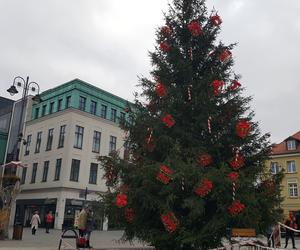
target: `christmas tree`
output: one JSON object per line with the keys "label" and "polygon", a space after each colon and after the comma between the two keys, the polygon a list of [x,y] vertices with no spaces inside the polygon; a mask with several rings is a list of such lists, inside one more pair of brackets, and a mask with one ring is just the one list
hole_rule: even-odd
{"label": "christmas tree", "polygon": [[232,51],[235,44],[225,45],[216,39],[223,21],[215,11],[208,12],[204,0],[175,0],[169,7],[169,11],[165,16],[165,24],[157,30],[157,45],[154,52],[150,53],[153,68],[150,79],[140,78],[141,95],[137,96],[135,103],[128,111],[133,118],[130,122],[123,120],[122,127],[126,132],[126,149],[130,152],[129,157],[121,159],[116,152],[108,157],[99,157],[105,172],[104,177],[109,190],[103,197],[106,212],[112,222],[125,228],[125,238],[130,240],[136,237],[154,246],[158,250],[183,249],[207,249],[220,246],[222,237],[226,236],[226,228],[235,227],[255,228],[258,232],[262,232],[271,224],[280,218],[281,211],[278,207],[280,200],[279,178],[270,175],[263,167],[270,151],[269,134],[261,135],[257,122],[252,121],[254,115],[249,106],[251,98],[242,96],[243,87],[239,75],[234,73]]}

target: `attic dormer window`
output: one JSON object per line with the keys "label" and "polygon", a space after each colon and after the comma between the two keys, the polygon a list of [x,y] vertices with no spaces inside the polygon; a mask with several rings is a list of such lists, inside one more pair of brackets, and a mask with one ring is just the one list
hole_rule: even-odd
{"label": "attic dormer window", "polygon": [[288,140],[287,143],[287,150],[295,150],[296,148],[296,141],[294,140]]}

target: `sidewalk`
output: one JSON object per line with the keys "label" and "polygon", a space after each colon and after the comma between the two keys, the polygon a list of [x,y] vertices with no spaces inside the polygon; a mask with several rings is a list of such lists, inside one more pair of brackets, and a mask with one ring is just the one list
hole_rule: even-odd
{"label": "sidewalk", "polygon": [[[24,228],[22,240],[10,240],[0,241],[0,250],[57,250],[58,248],[60,238],[62,231],[60,230],[50,230],[50,234],[46,234],[44,228],[39,228],[36,235],[32,235],[30,228]],[[140,242],[136,241],[131,244],[128,242],[124,242],[120,241],[123,233],[122,231],[93,231],[91,238],[91,244],[95,250],[135,250],[152,250],[154,249]],[[296,247],[300,250],[300,238],[296,237]],[[281,245],[284,246],[285,239],[281,237]],[[290,239],[289,244],[287,249],[292,249],[291,241]],[[66,239],[68,240],[74,242],[74,239]],[[9,231],[12,233],[12,230]]]}

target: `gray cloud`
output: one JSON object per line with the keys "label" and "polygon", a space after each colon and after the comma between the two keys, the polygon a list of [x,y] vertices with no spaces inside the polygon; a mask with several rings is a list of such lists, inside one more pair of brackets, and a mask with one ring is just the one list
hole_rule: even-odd
{"label": "gray cloud", "polygon": [[[153,50],[155,42],[155,28],[163,24],[162,10],[167,10],[167,0],[130,0],[126,1],[116,0],[25,0],[0,0],[0,30],[1,34],[0,45],[0,83],[2,96],[9,96],[5,92],[15,75],[28,76],[41,85],[42,91],[75,78],[80,78],[99,87],[130,100],[134,99],[132,94],[136,89],[137,75],[147,75],[151,68],[147,52]],[[297,61],[300,55],[298,47],[300,43],[300,16],[298,15],[300,4],[298,0],[290,0],[284,3],[278,0],[229,0],[208,0],[209,10],[214,6],[224,20],[220,37],[225,43],[239,42],[234,51],[235,71],[243,76],[242,83],[246,88],[246,94],[254,97],[252,105],[256,113],[256,119],[260,121],[263,132],[272,132],[272,142],[277,142],[300,129],[300,119],[297,115],[297,94],[300,90],[297,72],[298,68]]]}

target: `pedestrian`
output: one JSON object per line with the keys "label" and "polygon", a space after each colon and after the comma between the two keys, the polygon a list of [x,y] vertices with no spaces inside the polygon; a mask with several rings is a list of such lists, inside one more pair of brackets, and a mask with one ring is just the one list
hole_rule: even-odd
{"label": "pedestrian", "polygon": [[271,242],[272,244],[273,249],[274,247],[274,236],[273,234],[274,230],[274,226],[269,226],[267,229],[266,234],[267,232],[267,239],[268,247],[271,247]]}
{"label": "pedestrian", "polygon": [[95,227],[95,222],[92,210],[89,207],[87,210],[86,230],[86,239],[87,239],[86,243],[86,247],[88,248],[92,248],[92,246],[90,244],[90,240],[91,234]]}
{"label": "pedestrian", "polygon": [[286,228],[285,244],[285,248],[287,248],[288,244],[288,241],[290,237],[292,240],[293,249],[296,249],[295,245],[294,232],[292,229],[296,229],[297,227],[296,223],[296,219],[293,212],[292,213],[290,210],[289,215],[287,219],[286,218],[285,225],[290,228]]}
{"label": "pedestrian", "polygon": [[32,231],[32,235],[35,235],[37,228],[38,230],[38,225],[41,223],[40,218],[38,214],[38,211],[35,211],[31,219],[31,223],[30,221]]}
{"label": "pedestrian", "polygon": [[49,230],[52,225],[54,218],[52,214],[52,211],[49,211],[46,216],[46,233],[49,233]]}
{"label": "pedestrian", "polygon": [[84,237],[86,232],[87,213],[88,207],[86,204],[83,209],[81,211],[78,216],[78,225],[79,233],[80,237]]}

